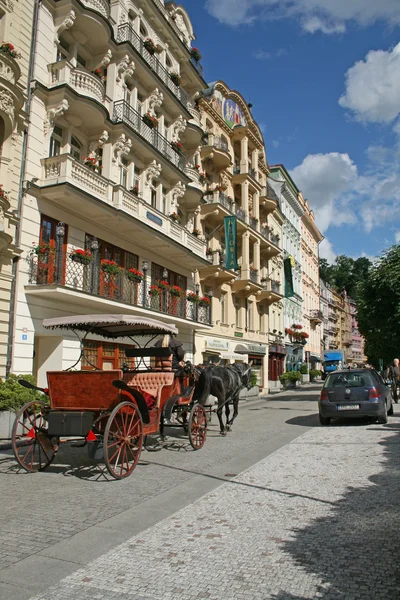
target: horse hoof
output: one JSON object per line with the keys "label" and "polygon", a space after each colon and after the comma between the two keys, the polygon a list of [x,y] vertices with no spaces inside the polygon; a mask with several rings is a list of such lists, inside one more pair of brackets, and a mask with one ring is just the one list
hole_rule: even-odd
{"label": "horse hoof", "polygon": [[225,431],[220,431],[220,435],[222,436],[226,436],[227,434],[227,432]]}
{"label": "horse hoof", "polygon": [[231,431],[231,426],[229,425],[226,426],[226,431],[229,432]]}

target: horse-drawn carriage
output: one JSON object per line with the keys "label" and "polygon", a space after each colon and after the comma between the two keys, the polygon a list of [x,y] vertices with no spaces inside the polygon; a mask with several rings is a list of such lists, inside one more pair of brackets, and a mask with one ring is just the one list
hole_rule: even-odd
{"label": "horse-drawn carriage", "polygon": [[[139,459],[145,438],[149,434],[163,434],[165,414],[175,414],[176,422],[183,426],[195,451],[203,447],[206,438],[207,419],[204,407],[193,400],[194,380],[192,373],[188,372],[179,376],[173,371],[169,348],[151,345],[159,335],[175,335],[179,332],[175,327],[150,318],[121,315],[84,315],[43,320],[43,326],[48,329],[60,329],[74,332],[81,341],[81,356],[73,367],[65,371],[51,371],[47,373],[48,388],[39,388],[20,380],[21,384],[43,392],[47,396],[44,401],[34,400],[22,407],[16,417],[12,434],[12,447],[16,458],[21,467],[30,472],[46,469],[54,459],[61,439],[82,438],[80,446],[86,446],[90,458],[103,459],[110,475],[117,479],[125,478],[132,473]],[[111,340],[129,338],[135,345],[124,352],[134,361],[134,367],[102,371],[93,366],[92,370],[72,370],[84,357],[84,340],[91,334]],[[137,341],[139,337],[146,339],[142,348]],[[84,364],[91,365],[86,356]]]}

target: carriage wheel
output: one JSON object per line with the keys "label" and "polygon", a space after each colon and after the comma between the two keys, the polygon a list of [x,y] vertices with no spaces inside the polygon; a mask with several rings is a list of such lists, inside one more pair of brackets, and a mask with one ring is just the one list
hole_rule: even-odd
{"label": "carriage wheel", "polygon": [[139,459],[141,453],[143,442],[143,425],[140,413],[136,405],[129,401],[125,401],[116,406],[108,419],[104,435],[104,446],[105,462],[107,469],[111,476],[117,479],[121,479],[130,475],[133,471]]}
{"label": "carriage wheel", "polygon": [[192,408],[189,415],[188,427],[189,435],[189,440],[194,450],[198,450],[202,448],[204,444],[206,439],[207,427],[207,418],[205,410],[203,406],[199,404],[195,404]]}
{"label": "carriage wheel", "polygon": [[53,438],[55,444],[47,433],[48,424],[44,413],[45,403],[40,401],[35,400],[28,403],[21,408],[17,415],[13,426],[12,435],[12,448],[16,459],[22,468],[29,472],[34,472],[46,469],[50,465],[54,458],[58,448],[59,438]]}

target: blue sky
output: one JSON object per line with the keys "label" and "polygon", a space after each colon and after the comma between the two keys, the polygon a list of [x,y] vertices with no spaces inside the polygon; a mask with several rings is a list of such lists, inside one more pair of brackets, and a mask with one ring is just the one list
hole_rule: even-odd
{"label": "blue sky", "polygon": [[284,163],[315,211],[318,223],[326,238],[321,247],[321,254],[332,260],[337,253],[352,256],[377,256],[385,248],[400,240],[400,0],[253,0],[181,0],[191,18],[197,38],[194,44],[202,51],[206,81],[223,80],[253,103],[253,115],[263,129],[269,164]]}

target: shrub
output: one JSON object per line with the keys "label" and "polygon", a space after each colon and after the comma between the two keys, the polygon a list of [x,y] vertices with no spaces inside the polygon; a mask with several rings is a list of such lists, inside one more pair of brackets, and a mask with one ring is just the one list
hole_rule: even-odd
{"label": "shrub", "polygon": [[48,396],[38,391],[28,389],[22,386],[18,382],[19,379],[24,379],[35,385],[36,385],[36,381],[34,375],[15,375],[11,374],[6,380],[0,380],[0,411],[17,411],[25,404],[34,400],[40,400],[48,403]]}
{"label": "shrub", "polygon": [[321,377],[321,371],[316,369],[311,369],[310,372],[310,379],[311,381],[318,377]]}
{"label": "shrub", "polygon": [[307,375],[309,373],[308,368],[306,364],[302,364],[300,368],[300,373],[303,375]]}
{"label": "shrub", "polygon": [[301,376],[300,372],[296,371],[288,371],[290,372],[286,372],[281,375],[280,374],[280,379],[281,383],[290,382],[302,381],[301,380]]}
{"label": "shrub", "polygon": [[253,371],[251,371],[249,380],[249,384],[253,387],[257,386],[257,374]]}

